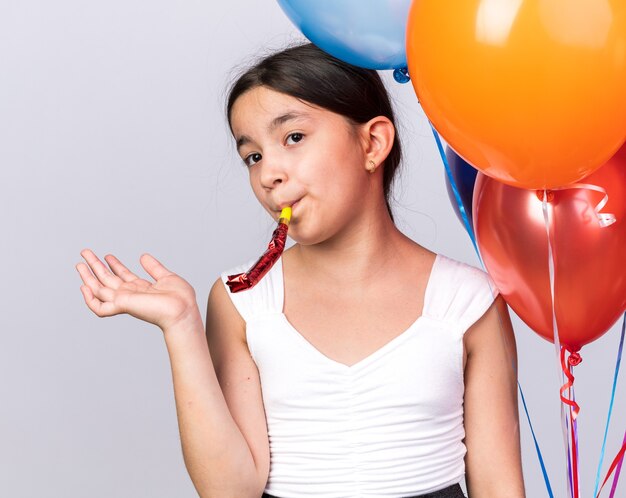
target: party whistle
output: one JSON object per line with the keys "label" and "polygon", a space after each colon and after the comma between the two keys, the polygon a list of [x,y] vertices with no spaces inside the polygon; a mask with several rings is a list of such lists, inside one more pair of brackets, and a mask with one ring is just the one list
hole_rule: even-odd
{"label": "party whistle", "polygon": [[284,207],[281,212],[277,227],[274,231],[270,242],[267,249],[252,267],[246,272],[228,276],[226,284],[228,285],[231,293],[239,292],[251,288],[259,282],[271,268],[280,257],[285,247],[288,229],[292,211],[291,207]]}

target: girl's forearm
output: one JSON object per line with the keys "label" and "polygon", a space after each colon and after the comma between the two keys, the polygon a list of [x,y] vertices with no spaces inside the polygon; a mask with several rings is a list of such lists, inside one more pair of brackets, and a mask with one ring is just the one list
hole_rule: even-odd
{"label": "girl's forearm", "polygon": [[185,465],[200,497],[259,497],[262,493],[264,483],[260,483],[252,454],[246,441],[230,413],[217,379],[210,354],[199,310],[197,315],[171,329],[163,330],[171,365],[177,414]]}

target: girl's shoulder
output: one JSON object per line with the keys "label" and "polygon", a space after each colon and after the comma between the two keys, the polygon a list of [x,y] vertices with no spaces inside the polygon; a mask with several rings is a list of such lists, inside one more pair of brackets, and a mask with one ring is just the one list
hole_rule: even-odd
{"label": "girl's shoulder", "polygon": [[452,258],[438,252],[435,259],[435,264],[439,273],[444,274],[450,279],[447,283],[456,284],[466,281],[469,285],[473,284],[480,285],[488,284],[497,290],[493,281],[489,275],[485,270],[461,261]]}
{"label": "girl's shoulder", "polygon": [[425,315],[460,326],[463,331],[473,324],[491,305],[499,292],[498,288],[487,272],[481,269],[441,254],[437,254],[425,296],[424,311]]}
{"label": "girl's shoulder", "polygon": [[257,316],[278,313],[282,312],[282,295],[283,291],[282,272],[282,259],[280,257],[264,277],[260,279],[256,285],[249,289],[234,293],[231,292],[226,284],[229,276],[245,272],[251,268],[256,262],[258,258],[254,258],[221,272],[220,278],[225,289],[235,307],[243,319],[248,322]]}

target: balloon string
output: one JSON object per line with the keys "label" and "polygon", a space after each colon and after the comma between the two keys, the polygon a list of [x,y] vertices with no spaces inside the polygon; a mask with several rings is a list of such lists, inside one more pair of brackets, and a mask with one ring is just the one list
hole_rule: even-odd
{"label": "balloon string", "polygon": [[[597,495],[602,465],[605,453],[606,444],[613,408],[619,371],[620,370],[622,354],[626,329],[626,312],[624,315],[616,363],[614,375],[611,395],[604,435],[596,477],[594,491],[594,496]],[[619,469],[616,474],[616,478],[614,481],[614,487],[619,474]],[[621,461],[620,463],[620,469],[621,467]],[[611,495],[612,498],[613,493]]]}
{"label": "balloon string", "polygon": [[616,468],[622,461],[624,457],[626,450],[626,436],[621,448],[614,459],[600,488],[596,496],[598,498],[604,486],[613,472]]}
{"label": "balloon string", "polygon": [[[576,444],[578,448],[580,447],[579,443],[577,426],[578,424],[578,419],[574,420],[574,431]],[[574,390],[574,386],[572,386],[572,401],[576,401],[575,391]],[[577,463],[579,459],[579,451],[577,454]]]}
{"label": "balloon string", "polygon": [[547,472],[539,445],[535,434],[530,415],[527,407],[524,395],[521,384],[518,381],[518,387],[521,397],[522,403],[530,429],[542,472],[545,484],[550,498],[554,498],[554,497]]}
{"label": "balloon string", "polygon": [[608,194],[604,188],[593,184],[576,183],[562,187],[555,188],[551,190],[564,190],[576,188],[577,189],[583,189],[595,191],[603,194],[602,200],[593,208],[597,219],[600,226],[604,228],[609,226],[616,222],[616,216],[611,213],[601,213],[600,211],[605,207],[608,202],[609,198]]}
{"label": "balloon string", "polygon": [[[574,412],[574,407],[570,405],[570,410],[569,412],[571,424],[572,454],[572,473],[574,494],[575,498],[579,498],[579,492],[578,451],[578,436],[576,415]],[[572,377],[572,384],[568,390],[568,393],[574,401],[574,405],[578,407],[574,399],[573,374]],[[569,373],[571,374],[572,365],[570,363]]]}
{"label": "balloon string", "polygon": [[[554,289],[555,285],[554,270],[554,261],[550,233],[550,218],[548,206],[548,191],[544,189],[542,199],[542,208],[547,237],[548,249],[548,262],[550,289],[552,315],[553,323],[553,336],[557,360],[557,375],[560,380],[560,385],[564,384],[563,372],[562,368],[559,368],[560,363],[561,347],[558,333],[558,329],[555,310],[555,297]],[[562,433],[567,464],[567,481],[568,495],[573,498],[573,485],[572,481],[569,438],[569,431],[566,412],[563,403],[560,403]]]}
{"label": "balloon string", "polygon": [[579,493],[578,448],[577,417],[580,410],[574,398],[574,377],[572,371],[573,367],[583,361],[577,352],[571,353],[567,360],[565,358],[566,347],[561,347],[560,358],[562,371],[568,380],[560,389],[561,402],[569,406],[569,425],[571,440],[571,459],[568,451],[568,476],[574,498],[579,498]]}
{"label": "balloon string", "polygon": [[[570,368],[577,365],[583,360],[577,352],[571,353],[567,360],[565,358],[566,347],[561,347],[560,359],[562,370],[568,380],[560,389],[560,400],[571,408],[572,420],[575,421],[580,411],[579,405],[571,398],[570,394],[574,384],[574,377]],[[566,390],[568,392],[567,397],[565,394]]]}
{"label": "balloon string", "polygon": [[[569,439],[567,441],[567,465],[566,469],[567,473],[567,481],[569,495],[573,497],[573,482],[572,463],[569,443]],[[569,437],[569,418],[566,413],[565,428],[565,434]]]}
{"label": "balloon string", "polygon": [[[444,167],[452,189],[467,232],[469,235],[480,263],[483,270],[486,271],[484,263],[479,252],[474,233],[470,223],[464,206],[461,199],[456,182],[453,176],[445,153],[438,134],[431,122],[431,128],[433,132]],[[542,454],[533,426],[529,411],[526,402],[523,390],[520,382],[518,381],[518,387],[527,421],[529,425],[535,448],[549,497],[554,498],[554,496]],[[498,319],[502,330],[502,323],[500,313],[498,313]],[[512,366],[516,371],[516,364]]]}
{"label": "balloon string", "polygon": [[[578,450],[577,413],[578,406],[575,402],[574,395],[574,378],[571,371],[573,364],[579,364],[579,357],[568,365],[562,362],[562,369],[568,379],[568,383],[561,388],[561,398],[562,402],[568,401],[569,410],[567,410],[566,425],[566,432],[569,432],[571,440],[571,452],[568,452],[567,459],[568,483],[570,487],[570,491],[574,498],[579,498]],[[561,357],[563,360],[566,348],[562,347],[561,352]],[[567,391],[567,399],[563,395],[563,391]]]}
{"label": "balloon string", "polygon": [[571,425],[572,437],[572,488],[574,491],[574,498],[579,498],[578,495],[578,449],[576,445],[576,438],[575,429],[576,421],[574,420]]}
{"label": "balloon string", "polygon": [[[624,454],[622,454],[617,465],[615,472],[614,480],[613,481],[609,498],[613,498],[614,497],[621,470],[624,457]],[[626,445],[626,431],[624,437],[622,446]]]}

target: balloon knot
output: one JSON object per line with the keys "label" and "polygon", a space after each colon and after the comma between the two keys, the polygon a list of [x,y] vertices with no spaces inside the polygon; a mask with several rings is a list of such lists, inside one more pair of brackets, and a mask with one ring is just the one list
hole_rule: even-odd
{"label": "balloon knot", "polygon": [[552,202],[554,199],[554,192],[551,190],[536,190],[536,194],[539,200],[542,201],[544,200],[544,192],[545,194],[545,200],[548,202]]}
{"label": "balloon knot", "polygon": [[573,352],[575,353],[571,353],[568,359],[568,361],[569,365],[573,366],[577,366],[578,365],[582,362],[582,358],[578,352]]}
{"label": "balloon knot", "polygon": [[393,71],[393,76],[396,81],[397,82],[403,84],[407,83],[410,81],[410,77],[408,73],[408,68],[404,67],[405,68],[398,68]]}

